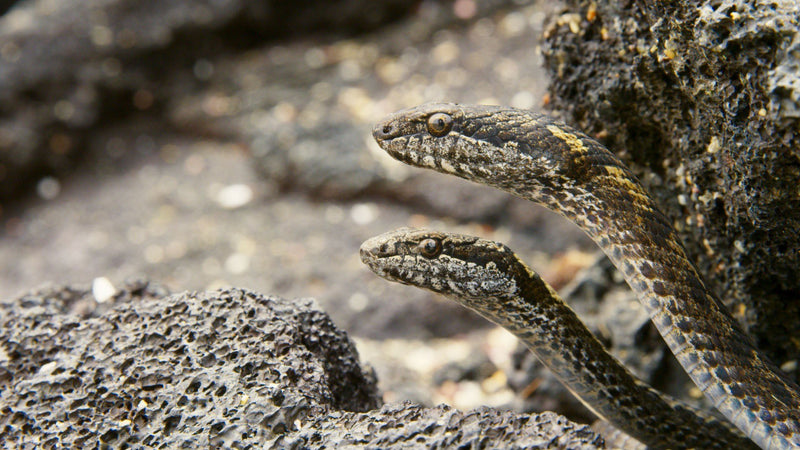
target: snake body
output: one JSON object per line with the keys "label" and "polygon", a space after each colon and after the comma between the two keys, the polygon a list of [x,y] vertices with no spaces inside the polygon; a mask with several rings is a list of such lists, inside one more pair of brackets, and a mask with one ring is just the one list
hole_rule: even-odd
{"label": "snake body", "polygon": [[583,229],[602,249],[621,272],[644,306],[669,348],[697,386],[730,421],[762,448],[800,448],[800,388],[761,353],[720,301],[705,285],[671,225],[630,170],[601,144],[582,133],[543,115],[507,107],[462,105],[437,103],[424,105],[395,113],[376,125],[372,133],[380,146],[396,159],[415,166],[432,169],[498,188],[543,205],[563,215]]}
{"label": "snake body", "polygon": [[515,335],[575,394],[600,417],[652,448],[694,448],[743,449],[756,447],[731,425],[666,397],[637,379],[610,355],[576,315],[540,277],[532,271],[505,245],[475,237],[424,230],[403,228],[369,239],[361,247],[361,260],[377,274],[387,279],[427,289],[447,296],[505,328]]}

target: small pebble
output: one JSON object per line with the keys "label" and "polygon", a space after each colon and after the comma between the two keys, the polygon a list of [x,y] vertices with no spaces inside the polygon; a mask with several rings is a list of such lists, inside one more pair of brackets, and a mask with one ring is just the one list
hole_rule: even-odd
{"label": "small pebble", "polygon": [[226,209],[237,209],[249,203],[253,198],[253,191],[248,185],[242,184],[233,184],[220,189],[215,198],[215,199],[219,205]]}
{"label": "small pebble", "polygon": [[60,193],[61,188],[60,183],[56,178],[52,177],[44,177],[37,183],[36,190],[38,195],[43,199],[48,200],[52,200],[56,198]]}
{"label": "small pebble", "polygon": [[358,225],[366,225],[372,222],[376,219],[378,214],[375,206],[371,204],[362,204],[355,204],[351,209],[350,214],[351,219]]}
{"label": "small pebble", "polygon": [[352,310],[356,312],[360,312],[364,310],[369,304],[369,298],[364,294],[360,292],[355,292],[348,300],[348,305]]}
{"label": "small pebble", "polygon": [[103,303],[109,300],[115,295],[117,291],[111,281],[105,277],[98,277],[93,280],[92,287],[92,293],[95,299],[99,303]]}
{"label": "small pebble", "polygon": [[232,253],[225,261],[224,266],[226,271],[232,274],[241,274],[246,272],[250,265],[250,258],[248,255],[241,253]]}

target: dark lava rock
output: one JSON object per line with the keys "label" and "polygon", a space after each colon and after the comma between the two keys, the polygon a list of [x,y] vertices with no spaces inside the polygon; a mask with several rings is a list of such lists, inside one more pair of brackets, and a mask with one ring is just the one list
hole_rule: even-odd
{"label": "dark lava rock", "polygon": [[605,448],[603,440],[586,425],[577,425],[554,413],[548,412],[530,415],[496,410],[484,407],[462,412],[442,404],[434,408],[426,408],[406,402],[399,404],[388,404],[377,410],[366,413],[336,412],[326,417],[320,417],[310,423],[294,436],[292,441],[287,440],[281,441],[282,445],[292,444],[296,448],[371,448],[468,449],[491,448],[518,449],[586,449]]}
{"label": "dark lava rock", "polygon": [[29,295],[2,305],[2,369],[0,403],[0,431],[6,443],[23,446],[38,442],[47,447],[76,448],[88,443],[179,447],[211,444],[229,446],[250,442],[267,442],[295,428],[295,421],[323,413],[328,408],[364,412],[381,404],[373,374],[361,366],[352,343],[311,300],[290,301],[235,289],[209,293],[184,293],[161,298],[146,289],[102,313],[83,317],[63,311],[90,292],[56,290]]}
{"label": "dark lava rock", "polygon": [[569,0],[568,10],[556,18],[547,33],[543,51],[552,78],[551,97],[553,109],[565,111],[566,119],[604,141],[636,170],[686,240],[690,254],[737,318],[746,324],[761,346],[779,364],[790,363],[800,357],[800,255],[800,191],[800,58],[800,11],[795,2],[754,1],[652,2]]}
{"label": "dark lava rock", "polygon": [[553,413],[530,416],[484,408],[464,413],[445,407],[429,409],[410,404],[388,405],[376,410],[381,403],[372,371],[362,368],[351,340],[309,299],[289,301],[240,289],[168,295],[161,289],[142,282],[125,286],[110,302],[97,304],[88,290],[52,287],[2,304],[0,352],[0,445],[10,448],[76,448],[101,445],[173,448],[222,447],[340,448],[402,446],[410,448],[477,447],[540,448],[597,448],[603,441],[586,426],[576,425]]}

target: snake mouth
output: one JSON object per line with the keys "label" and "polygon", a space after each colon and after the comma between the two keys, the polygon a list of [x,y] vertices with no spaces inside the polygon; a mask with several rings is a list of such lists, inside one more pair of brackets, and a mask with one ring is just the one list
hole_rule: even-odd
{"label": "snake mouth", "polygon": [[406,283],[405,278],[401,276],[398,270],[390,264],[387,265],[383,259],[394,256],[381,249],[384,247],[377,246],[374,239],[370,239],[362,244],[359,250],[360,258],[363,264],[367,266],[372,272],[381,277],[391,281],[396,281],[402,283]]}
{"label": "snake mouth", "polygon": [[362,263],[372,268],[372,266],[377,257],[374,252],[374,248],[368,245],[369,241],[363,243],[359,250],[360,260],[361,258]]}
{"label": "snake mouth", "polygon": [[375,140],[382,149],[395,159],[412,165],[416,165],[419,158],[413,150],[407,146],[407,142],[409,134],[404,128],[398,120],[395,120],[394,116],[390,116],[377,124],[373,129],[372,133]]}
{"label": "snake mouth", "polygon": [[397,160],[412,166],[422,166],[421,162],[423,157],[413,146],[409,146],[409,141],[414,132],[410,132],[403,127],[398,121],[394,120],[390,117],[377,125],[373,128],[373,137],[378,144],[388,155]]}
{"label": "snake mouth", "polygon": [[394,247],[388,245],[382,235],[380,235],[369,239],[363,242],[359,250],[360,258],[362,262],[373,270],[376,270],[377,263],[380,259],[394,255],[388,249],[394,249]]}

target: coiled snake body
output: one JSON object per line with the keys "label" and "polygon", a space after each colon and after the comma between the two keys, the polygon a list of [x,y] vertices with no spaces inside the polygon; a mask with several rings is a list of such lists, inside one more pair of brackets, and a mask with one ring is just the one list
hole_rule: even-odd
{"label": "coiled snake body", "polygon": [[635,177],[614,155],[593,139],[548,117],[527,111],[504,107],[445,104],[428,104],[395,113],[375,126],[373,135],[381,147],[396,159],[415,166],[429,168],[502,189],[545,206],[565,216],[579,226],[603,249],[636,293],[672,352],[697,386],[730,421],[762,448],[800,448],[800,388],[763,355],[722,304],[706,286],[688,257],[675,231]]}
{"label": "coiled snake body", "polygon": [[383,278],[433,291],[449,297],[505,328],[515,335],[575,394],[597,415],[652,448],[670,448],[739,449],[756,447],[732,425],[664,396],[636,378],[605,350],[603,346],[550,286],[531,270],[505,245],[475,237],[424,230],[403,228],[366,240],[360,248],[361,260]]}

